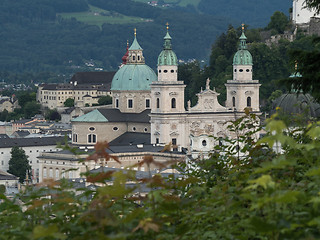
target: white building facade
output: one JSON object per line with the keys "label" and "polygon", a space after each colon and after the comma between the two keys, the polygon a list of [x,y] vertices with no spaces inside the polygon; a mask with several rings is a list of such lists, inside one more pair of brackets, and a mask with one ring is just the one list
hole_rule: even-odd
{"label": "white building facade", "polygon": [[247,50],[246,37],[243,31],[240,40],[239,48],[233,59],[233,79],[226,82],[227,94],[226,106],[223,106],[219,103],[217,98],[219,94],[214,89],[210,89],[210,81],[208,78],[205,89],[197,94],[198,98],[198,103],[192,108],[188,102],[188,110],[184,109],[184,90],[186,85],[182,81],[178,81],[177,70],[177,58],[171,47],[171,37],[167,31],[163,52],[160,53],[158,60],[158,81],[151,84],[151,93],[152,105],[150,117],[151,127],[151,144],[166,144],[170,143],[176,148],[187,148],[191,152],[197,152],[198,156],[202,152],[208,153],[219,142],[212,137],[223,137],[230,136],[227,127],[230,122],[244,115],[246,109],[254,113],[260,114],[259,101],[259,80],[252,80],[252,57],[249,51]]}
{"label": "white building facade", "polygon": [[292,17],[293,22],[296,24],[305,24],[310,22],[310,18],[312,17],[316,17],[319,18],[320,16],[319,14],[318,16],[312,8],[312,10],[305,8],[305,0],[293,0]]}

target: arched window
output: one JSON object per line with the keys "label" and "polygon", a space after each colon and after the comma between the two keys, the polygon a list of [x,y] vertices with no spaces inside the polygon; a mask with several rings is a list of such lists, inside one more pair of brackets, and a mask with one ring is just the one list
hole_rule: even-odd
{"label": "arched window", "polygon": [[177,99],[173,98],[171,100],[171,106],[172,108],[176,108],[176,100]]}
{"label": "arched window", "polygon": [[251,107],[251,97],[247,97],[247,107]]}
{"label": "arched window", "polygon": [[236,104],[235,103],[235,97],[232,97],[232,105],[234,108]]}
{"label": "arched window", "polygon": [[206,140],[203,140],[202,142],[202,146],[207,146],[207,144]]}
{"label": "arched window", "polygon": [[89,134],[88,137],[88,143],[96,143],[96,134]]}
{"label": "arched window", "polygon": [[133,61],[135,61],[135,56],[133,56]]}
{"label": "arched window", "polygon": [[157,107],[158,108],[160,108],[160,100],[161,99],[157,98],[157,103],[156,101]]}

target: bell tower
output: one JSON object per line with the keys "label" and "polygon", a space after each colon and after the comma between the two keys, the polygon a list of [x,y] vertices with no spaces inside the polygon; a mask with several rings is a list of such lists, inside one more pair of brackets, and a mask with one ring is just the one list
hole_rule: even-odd
{"label": "bell tower", "polygon": [[232,109],[236,112],[243,112],[246,108],[253,112],[260,112],[259,101],[259,88],[262,84],[259,84],[259,80],[253,80],[253,72],[252,68],[253,64],[252,57],[251,53],[247,49],[247,45],[246,41],[247,39],[244,32],[244,24],[242,24],[242,33],[239,39],[240,39],[238,50],[234,56],[233,61],[233,80],[228,80],[225,85],[227,89],[227,93],[226,108]]}
{"label": "bell tower", "polygon": [[171,37],[169,33],[169,26],[167,23],[167,32],[164,38],[164,42],[163,49],[159,55],[158,60],[158,81],[151,83],[151,105],[152,103],[150,118],[151,116],[151,143],[155,144],[156,143],[167,144],[171,142],[174,145],[179,145],[187,139],[183,134],[184,130],[179,121],[181,121],[181,115],[185,114],[184,101],[184,90],[186,85],[184,85],[183,81],[178,81],[178,62],[177,57],[173,50],[172,51]]}

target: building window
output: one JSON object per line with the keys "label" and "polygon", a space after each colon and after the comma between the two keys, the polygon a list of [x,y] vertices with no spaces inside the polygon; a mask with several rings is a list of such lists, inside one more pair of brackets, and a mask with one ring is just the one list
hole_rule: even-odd
{"label": "building window", "polygon": [[73,134],[73,142],[77,142],[77,134]]}
{"label": "building window", "polygon": [[96,135],[94,134],[89,134],[88,137],[88,143],[96,143]]}
{"label": "building window", "polygon": [[95,127],[90,127],[89,129],[90,131],[94,131],[95,129]]}
{"label": "building window", "polygon": [[172,146],[174,151],[178,150],[177,149],[177,140],[178,139],[174,138],[172,140]]}
{"label": "building window", "polygon": [[247,97],[247,107],[251,107],[251,97]]}
{"label": "building window", "polygon": [[135,56],[133,56],[133,61],[135,61]]}
{"label": "building window", "polygon": [[147,132],[149,130],[146,128],[144,128],[144,131]]}
{"label": "building window", "polygon": [[159,144],[159,138],[156,138],[156,144]]}
{"label": "building window", "polygon": [[160,100],[161,99],[157,98],[156,103],[157,106],[155,107],[160,108]]}
{"label": "building window", "polygon": [[133,100],[132,99],[128,99],[128,108],[131,109],[133,108]]}
{"label": "building window", "polygon": [[47,178],[47,169],[45,167],[43,170],[43,178]]}
{"label": "building window", "polygon": [[207,146],[207,144],[206,140],[203,140],[202,142],[202,146],[205,146],[203,147]]}
{"label": "building window", "polygon": [[169,70],[164,70],[164,73],[167,73],[168,71]]}
{"label": "building window", "polygon": [[119,99],[116,99],[115,103],[115,107],[118,108],[119,108]]}
{"label": "building window", "polygon": [[176,100],[177,99],[173,98],[171,100],[171,108],[176,108]]}
{"label": "building window", "polygon": [[118,127],[113,127],[113,130],[116,131],[118,130]]}
{"label": "building window", "polygon": [[59,169],[56,169],[56,179],[59,179]]}
{"label": "building window", "polygon": [[232,105],[234,108],[236,104],[235,103],[235,97],[232,97]]}
{"label": "building window", "polygon": [[49,170],[49,178],[53,178],[53,169],[51,167]]}
{"label": "building window", "polygon": [[171,73],[174,73],[174,70],[171,70]]}
{"label": "building window", "polygon": [[73,178],[73,172],[71,171],[69,171],[69,177],[70,179]]}
{"label": "building window", "polygon": [[132,130],[135,131],[136,131],[136,127],[133,127]]}
{"label": "building window", "polygon": [[150,108],[150,99],[146,99],[146,108]]}
{"label": "building window", "polygon": [[65,169],[62,169],[62,172],[61,177],[64,178],[65,178]]}

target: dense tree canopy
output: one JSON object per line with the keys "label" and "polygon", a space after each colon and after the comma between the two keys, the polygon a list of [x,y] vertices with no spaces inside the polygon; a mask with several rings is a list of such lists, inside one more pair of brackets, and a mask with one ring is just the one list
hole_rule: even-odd
{"label": "dense tree canopy", "polygon": [[26,174],[28,174],[30,180],[31,172],[30,174],[31,167],[29,164],[28,156],[26,155],[24,150],[22,148],[18,147],[13,147],[11,150],[11,157],[9,161],[9,168],[8,172],[18,177],[19,177],[19,181],[22,183],[24,182],[26,178]]}

